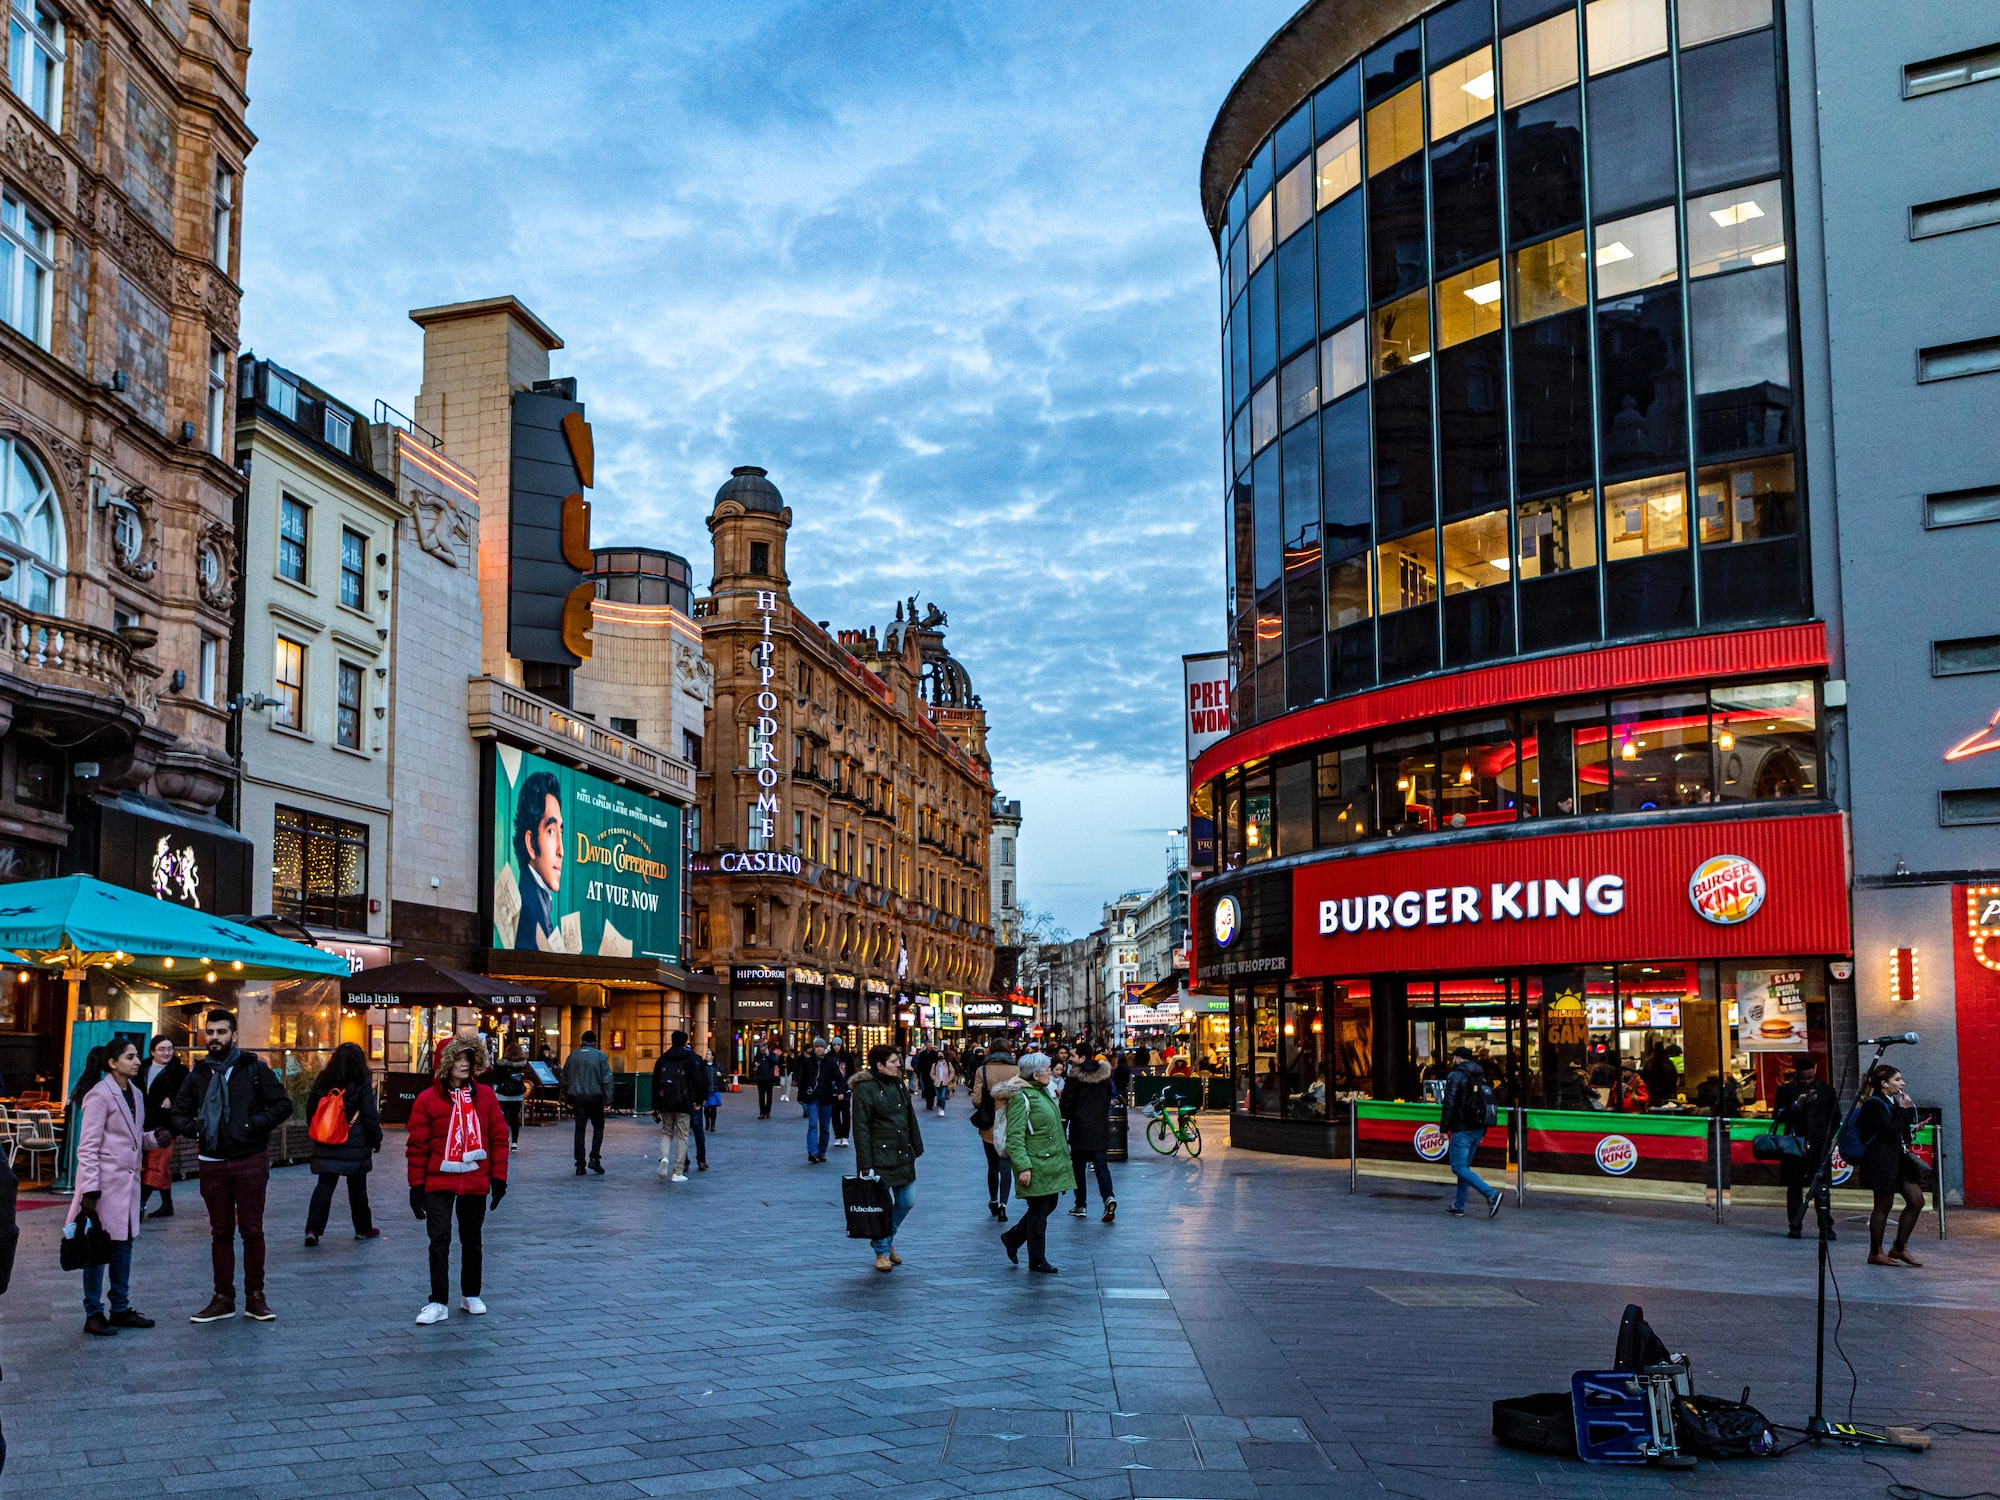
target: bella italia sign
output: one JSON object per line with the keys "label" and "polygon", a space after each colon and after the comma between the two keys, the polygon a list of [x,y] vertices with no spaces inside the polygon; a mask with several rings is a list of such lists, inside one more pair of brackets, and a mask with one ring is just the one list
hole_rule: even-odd
{"label": "bella italia sign", "polygon": [[775,591],[759,590],[756,607],[761,619],[761,639],[751,653],[759,673],[759,690],[754,701],[757,712],[748,740],[749,766],[756,778],[759,793],[749,812],[747,843],[752,850],[767,850],[776,837],[780,810],[777,790],[781,776],[776,746],[778,697],[772,686],[774,680],[772,626],[777,604]]}

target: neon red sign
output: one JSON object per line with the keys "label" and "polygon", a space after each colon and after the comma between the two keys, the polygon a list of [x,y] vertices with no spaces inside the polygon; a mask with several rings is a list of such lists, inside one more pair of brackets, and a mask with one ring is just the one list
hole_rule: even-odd
{"label": "neon red sign", "polygon": [[1946,752],[1943,758],[1947,763],[1961,760],[2000,749],[2000,709],[1996,711],[1986,726],[1963,739]]}

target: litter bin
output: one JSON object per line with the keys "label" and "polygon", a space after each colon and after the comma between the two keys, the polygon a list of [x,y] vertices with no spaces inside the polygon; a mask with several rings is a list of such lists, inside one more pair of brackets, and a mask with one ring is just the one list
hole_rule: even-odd
{"label": "litter bin", "polygon": [[1110,1161],[1123,1162],[1127,1160],[1128,1131],[1126,1105],[1122,1099],[1114,1098],[1109,1111],[1107,1146],[1107,1156]]}

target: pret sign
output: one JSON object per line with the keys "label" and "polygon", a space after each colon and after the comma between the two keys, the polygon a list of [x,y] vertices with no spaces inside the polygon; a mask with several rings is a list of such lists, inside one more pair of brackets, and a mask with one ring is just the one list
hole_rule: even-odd
{"label": "pret sign", "polygon": [[1229,673],[1227,652],[1183,656],[1184,684],[1183,718],[1187,760],[1190,766],[1202,752],[1230,734]]}

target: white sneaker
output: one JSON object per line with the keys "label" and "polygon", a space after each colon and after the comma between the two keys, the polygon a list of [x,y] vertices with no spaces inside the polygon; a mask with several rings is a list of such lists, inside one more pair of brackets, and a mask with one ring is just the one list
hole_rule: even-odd
{"label": "white sneaker", "polygon": [[474,1316],[483,1315],[487,1312],[486,1306],[481,1298],[474,1296],[463,1296],[460,1305],[462,1311]]}
{"label": "white sneaker", "polygon": [[417,1315],[415,1321],[419,1325],[427,1325],[439,1323],[448,1319],[450,1310],[446,1304],[435,1302],[428,1302]]}
{"label": "white sneaker", "polygon": [[670,1180],[676,1183],[684,1183],[689,1180],[686,1174],[682,1173],[674,1173]]}

